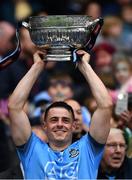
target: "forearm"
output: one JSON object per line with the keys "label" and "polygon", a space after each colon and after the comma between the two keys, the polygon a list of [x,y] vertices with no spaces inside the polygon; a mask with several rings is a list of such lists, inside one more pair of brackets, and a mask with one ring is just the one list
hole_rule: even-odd
{"label": "forearm", "polygon": [[36,80],[42,71],[44,66],[43,63],[44,62],[37,62],[33,64],[31,68],[27,73],[22,79],[17,86],[14,91],[9,100],[9,108],[18,109],[23,109],[25,103],[34,84]]}
{"label": "forearm", "polygon": [[111,97],[110,97],[104,84],[103,83],[93,70],[89,63],[90,57],[90,55],[84,51],[78,51],[79,56],[80,55],[83,55],[81,60],[78,64],[79,69],[85,78],[89,85],[92,93],[95,99],[97,104],[97,108],[93,114],[89,130],[90,135],[98,142],[102,144],[104,144],[105,143],[109,133],[110,127],[110,122],[112,106],[112,102]]}
{"label": "forearm", "polygon": [[89,85],[92,93],[97,103],[99,109],[100,108],[106,108],[112,105],[111,99],[108,93],[106,88],[102,82],[96,74],[91,67],[87,62],[83,62],[81,67],[81,71]]}
{"label": "forearm", "polygon": [[10,119],[10,124],[12,137],[14,141],[14,142],[18,147],[18,145],[22,145],[26,143],[31,135],[31,128],[29,120],[27,115],[24,110],[24,106],[27,101],[29,94],[36,80],[44,68],[44,63],[41,59],[38,53],[40,52],[36,52],[33,57],[35,62],[30,69],[18,84],[14,91],[9,99],[8,107]]}

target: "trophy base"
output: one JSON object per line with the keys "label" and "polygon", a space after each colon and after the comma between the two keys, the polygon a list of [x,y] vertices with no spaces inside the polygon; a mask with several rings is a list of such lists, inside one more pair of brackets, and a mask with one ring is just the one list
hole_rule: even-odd
{"label": "trophy base", "polygon": [[68,46],[57,46],[59,45],[51,47],[48,49],[47,48],[47,52],[46,59],[43,61],[61,61],[59,62],[64,61],[70,61],[72,56],[70,49],[70,47]]}
{"label": "trophy base", "polygon": [[46,61],[61,61],[59,62],[64,61],[70,61],[71,59],[71,55],[66,55],[62,54],[56,55],[58,54],[47,54],[45,62]]}

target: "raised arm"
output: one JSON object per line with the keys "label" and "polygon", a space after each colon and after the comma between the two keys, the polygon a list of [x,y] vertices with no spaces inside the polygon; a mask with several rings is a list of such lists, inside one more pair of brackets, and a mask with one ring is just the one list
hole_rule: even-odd
{"label": "raised arm", "polygon": [[89,63],[90,55],[84,51],[83,50],[79,50],[78,52],[77,50],[78,55],[82,56],[82,60],[78,63],[78,67],[81,72],[85,78],[89,85],[91,89],[91,91],[97,103],[97,108],[92,117],[92,119],[89,131],[90,135],[98,142],[102,144],[104,144],[106,141],[109,133],[110,127],[111,110],[112,106],[112,102],[110,97],[103,83],[102,82],[93,70]]}
{"label": "raised arm", "polygon": [[30,69],[27,73],[18,84],[11,96],[10,96],[8,105],[10,120],[11,131],[14,142],[17,146],[25,144],[29,138],[31,134],[31,127],[27,115],[24,111],[23,109],[26,102],[28,98],[30,92],[36,80],[44,68],[44,63],[41,59],[40,56],[41,52],[36,52],[33,57],[34,59],[34,63]]}

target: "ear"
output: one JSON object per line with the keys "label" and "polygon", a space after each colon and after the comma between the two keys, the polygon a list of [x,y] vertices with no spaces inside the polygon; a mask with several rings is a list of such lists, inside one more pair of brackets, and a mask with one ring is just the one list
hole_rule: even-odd
{"label": "ear", "polygon": [[42,128],[45,129],[46,125],[46,121],[44,119],[44,112],[41,116],[41,120]]}
{"label": "ear", "polygon": [[42,123],[42,127],[45,131],[47,127],[47,124],[43,119]]}

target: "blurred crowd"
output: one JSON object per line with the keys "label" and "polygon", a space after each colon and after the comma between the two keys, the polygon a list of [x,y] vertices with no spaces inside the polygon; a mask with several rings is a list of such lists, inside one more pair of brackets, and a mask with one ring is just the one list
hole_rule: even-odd
{"label": "blurred crowd", "polygon": [[[124,166],[125,168],[129,165],[129,161],[132,157],[132,1],[130,0],[93,1],[85,0],[22,0],[0,0],[0,60],[14,50],[16,46],[15,30],[18,22],[27,21],[29,16],[53,15],[74,14],[88,15],[95,19],[101,16],[104,20],[104,24],[93,48],[91,52],[91,58],[90,63],[97,74],[105,84],[113,100],[113,115],[111,121],[111,127],[110,136],[106,145],[106,149],[99,173],[99,178],[105,178],[109,176],[111,167],[115,168],[119,172],[117,177],[124,177],[125,173],[132,177],[129,170],[125,171]],[[72,62],[47,62],[46,70],[42,72],[39,78],[32,89],[28,100],[25,106],[25,110],[28,114],[33,131],[43,140],[48,141],[45,133],[41,127],[41,117],[47,105],[56,100],[60,100],[73,99],[66,102],[74,108],[76,118],[78,123],[74,136],[73,141],[80,138],[82,134],[85,134],[89,128],[91,116],[96,108],[96,103],[91,94],[90,90],[80,72],[76,69]],[[33,54],[37,48],[31,40],[28,30],[23,27],[19,27],[20,34],[21,52],[18,60],[6,68],[0,71],[0,150],[0,173],[2,178],[16,177],[21,178],[22,176],[21,171],[23,167],[16,168],[20,162],[19,161],[10,134],[9,126],[10,122],[8,115],[8,107],[7,109],[8,98],[20,80],[33,64]],[[114,160],[119,162],[116,168],[111,162],[111,159],[105,160],[112,156],[108,152],[110,148],[116,148],[115,141],[119,144],[120,143],[121,152],[114,152],[119,155],[114,155]],[[104,177],[105,170],[107,172]],[[11,175],[12,170],[14,174]]]}

